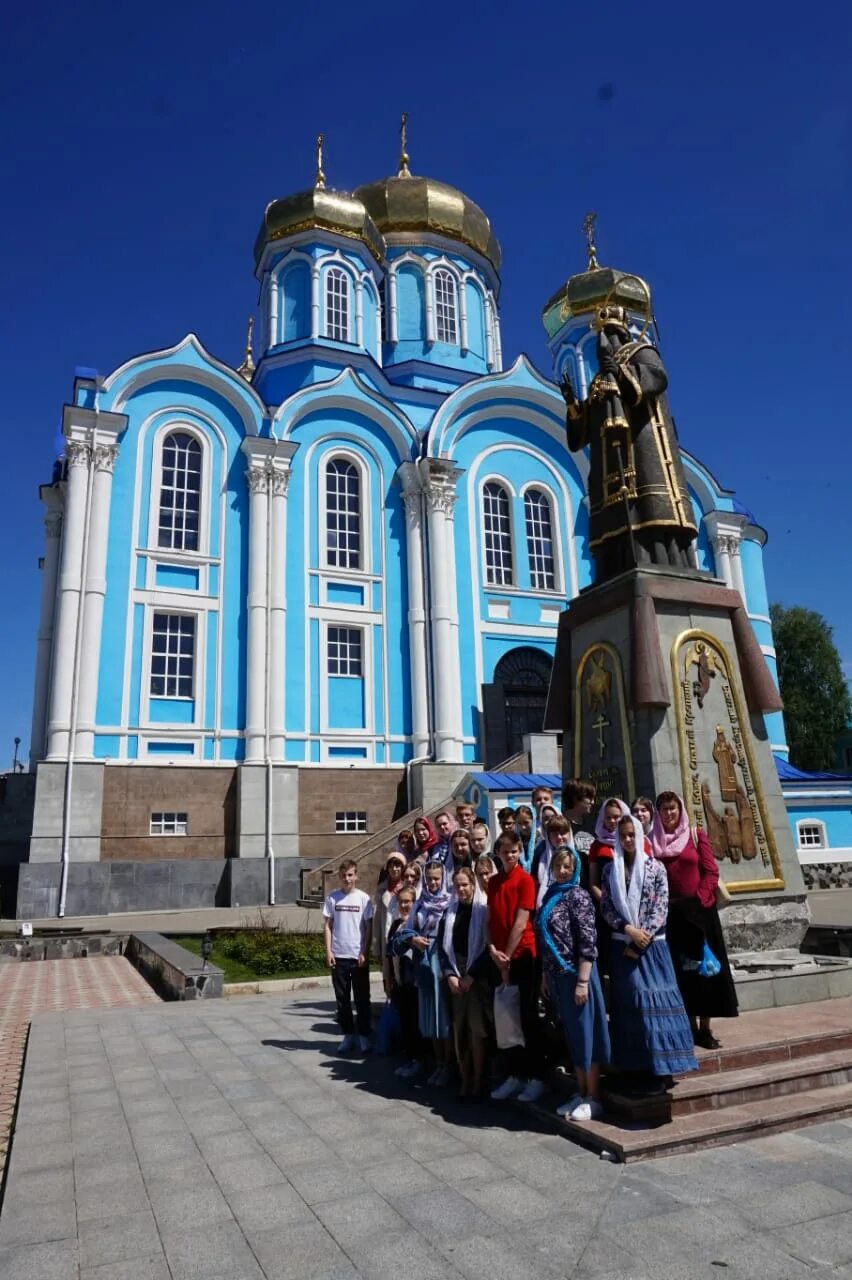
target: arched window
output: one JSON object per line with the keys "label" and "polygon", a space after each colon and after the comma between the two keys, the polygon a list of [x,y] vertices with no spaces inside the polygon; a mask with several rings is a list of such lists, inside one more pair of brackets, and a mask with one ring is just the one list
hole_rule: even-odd
{"label": "arched window", "polygon": [[526,491],[524,499],[525,521],[531,583],[534,589],[549,591],[555,590],[556,580],[551,511],[550,501],[540,489],[532,488]]}
{"label": "arched window", "polygon": [[455,345],[458,343],[457,304],[456,283],[452,274],[444,268],[435,271],[434,276],[436,331],[437,341]]}
{"label": "arched window", "polygon": [[349,277],[345,271],[337,267],[332,267],[326,273],[325,282],[326,316],[325,334],[328,338],[342,342],[349,342]]}
{"label": "arched window", "polygon": [[329,566],[352,569],[361,568],[361,487],[359,471],[353,463],[343,458],[329,460],[326,469],[326,559]]}
{"label": "arched window", "polygon": [[483,489],[483,511],[486,583],[490,585],[513,585],[513,566],[510,501],[507,492],[499,483],[487,482]]}
{"label": "arched window", "polygon": [[199,551],[202,452],[200,443],[189,433],[178,431],[168,435],[163,442],[158,527],[158,547],[188,551]]}

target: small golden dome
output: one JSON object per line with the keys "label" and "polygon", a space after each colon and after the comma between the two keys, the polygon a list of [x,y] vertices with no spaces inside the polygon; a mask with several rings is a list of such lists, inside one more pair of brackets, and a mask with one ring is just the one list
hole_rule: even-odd
{"label": "small golden dome", "polygon": [[605,302],[645,316],[647,312],[650,293],[648,286],[635,275],[607,267],[596,267],[570,277],[566,282],[545,304],[542,318],[548,337],[553,337],[570,317],[592,313]]}
{"label": "small golden dome", "polygon": [[461,191],[438,180],[410,175],[407,171],[407,155],[399,175],[356,188],[355,196],[362,200],[380,233],[431,232],[465,244],[487,259],[498,273],[500,268],[501,251],[488,217],[481,208]]}
{"label": "small golden dome", "polygon": [[363,241],[378,262],[383,259],[385,251],[384,242],[362,201],[348,192],[328,189],[323,185],[317,185],[310,189],[272,201],[267,207],[255,244],[255,259],[258,263],[266,244],[314,228],[322,229]]}

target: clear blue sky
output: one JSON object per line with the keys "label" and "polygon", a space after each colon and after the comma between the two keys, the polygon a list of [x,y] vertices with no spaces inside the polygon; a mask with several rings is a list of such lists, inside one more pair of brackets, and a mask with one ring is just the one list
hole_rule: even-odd
{"label": "clear blue sky", "polygon": [[349,188],[395,171],[399,112],[409,110],[412,169],[459,185],[488,211],[504,249],[502,308],[504,358],[524,352],[550,373],[539,312],[551,292],[584,262],[579,226],[587,209],[598,209],[601,261],[643,274],[652,283],[681,439],[767,526],[770,598],[823,611],[852,675],[852,596],[849,592],[852,280],[850,276],[852,15],[848,4],[758,6],[739,4],[503,4],[435,0],[428,6],[253,3],[57,4],[15,8],[0,51],[0,85],[4,122],[2,240],[4,390],[0,482],[2,577],[0,768],[10,759],[15,733],[28,748],[42,530],[37,484],[49,478],[57,429],[77,364],[108,372],[133,354],[170,345],[192,329],[216,356],[237,363],[256,293],[251,249],[265,202],[311,183],[315,132],[326,132],[329,184]]}

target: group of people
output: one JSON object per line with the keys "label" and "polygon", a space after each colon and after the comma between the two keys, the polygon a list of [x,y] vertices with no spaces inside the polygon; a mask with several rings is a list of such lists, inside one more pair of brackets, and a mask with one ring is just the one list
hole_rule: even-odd
{"label": "group of people", "polygon": [[[601,1069],[619,1072],[621,1088],[640,1094],[665,1091],[673,1076],[698,1069],[695,1047],[718,1048],[710,1019],[737,1016],[737,1001],[717,909],[718,863],[704,831],[690,827],[684,801],[672,791],[628,804],[616,797],[605,798],[592,822],[596,799],[594,785],[579,778],[565,783],[560,812],[548,787],[536,788],[530,805],[499,809],[497,839],[468,803],[415,822],[387,858],[373,897],[357,887],[357,864],[348,860],[340,867],[340,886],[324,904],[326,954],[333,980],[344,1054],[371,1049],[369,959],[372,951],[381,967],[386,994],[398,1014],[402,1057],[397,1076],[447,1087],[457,1073],[459,1098],[536,1101],[546,1093],[549,1073],[559,1068],[572,1070],[577,1093],[556,1109],[577,1122],[601,1115]],[[519,1035],[501,1037],[500,1011],[510,1006]]]}

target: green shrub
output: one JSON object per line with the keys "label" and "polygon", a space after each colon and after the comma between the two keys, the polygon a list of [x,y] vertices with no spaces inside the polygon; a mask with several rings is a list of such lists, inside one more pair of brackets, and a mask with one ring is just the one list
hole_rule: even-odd
{"label": "green shrub", "polygon": [[216,941],[217,950],[223,955],[245,965],[259,976],[320,968],[324,967],[325,957],[324,939],[322,935],[289,933],[270,929],[257,929],[218,933]]}

